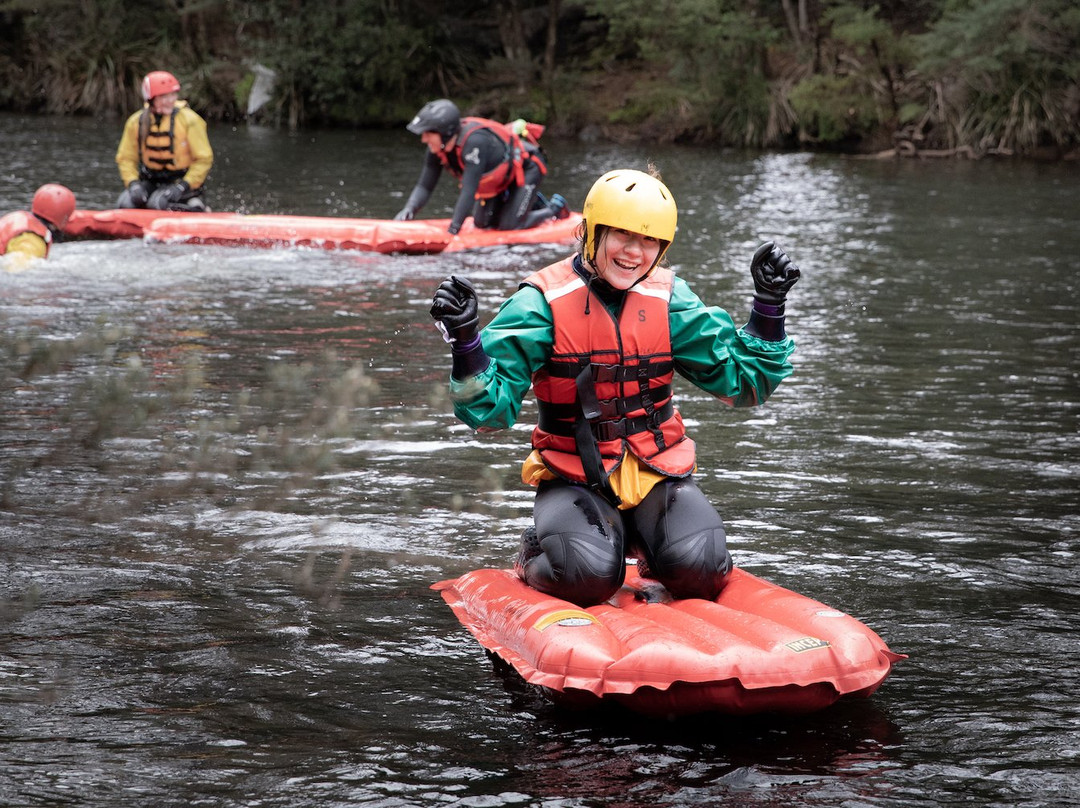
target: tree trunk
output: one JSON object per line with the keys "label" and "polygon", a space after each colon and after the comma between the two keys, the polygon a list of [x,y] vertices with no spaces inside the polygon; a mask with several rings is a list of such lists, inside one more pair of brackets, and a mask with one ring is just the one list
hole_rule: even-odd
{"label": "tree trunk", "polygon": [[801,49],[802,45],[802,39],[800,21],[805,13],[805,5],[804,0],[800,0],[799,5],[799,12],[797,17],[795,10],[792,6],[791,0],[781,0],[781,2],[786,20],[796,48]]}
{"label": "tree trunk", "polygon": [[545,83],[550,86],[554,77],[557,40],[557,31],[561,0],[549,0],[549,10],[543,67]]}
{"label": "tree trunk", "polygon": [[546,93],[549,119],[557,118],[555,84],[557,34],[558,22],[560,11],[561,0],[549,0],[548,9],[549,13],[542,74],[543,87]]}
{"label": "tree trunk", "polygon": [[498,28],[504,52],[509,63],[519,92],[524,93],[532,77],[533,70],[531,55],[528,49],[523,28],[518,0],[505,0],[497,4]]}

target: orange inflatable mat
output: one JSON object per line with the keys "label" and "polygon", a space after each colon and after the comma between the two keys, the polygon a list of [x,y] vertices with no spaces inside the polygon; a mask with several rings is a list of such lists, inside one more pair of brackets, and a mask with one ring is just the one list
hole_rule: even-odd
{"label": "orange inflatable mat", "polygon": [[448,233],[449,219],[397,221],[392,220],[281,215],[253,215],[219,212],[175,212],[139,209],[118,209],[97,211],[76,210],[63,231],[71,239],[92,239],[142,238],[153,242],[219,245],[256,248],[297,247],[388,253],[425,254],[460,251],[501,245],[524,244],[573,244],[582,217],[575,212],[563,219],[554,219],[525,230],[477,229],[468,218],[457,236]]}
{"label": "orange inflatable mat", "polygon": [[671,717],[707,712],[746,714],[765,712],[803,713],[825,708],[843,697],[867,698],[876,691],[890,673],[893,663],[907,656],[892,652],[875,632],[855,618],[736,568],[717,600],[672,600],[660,583],[639,577],[635,564],[628,564],[625,586],[609,601],[585,610],[526,586],[511,570],[481,569],[434,585],[460,621],[485,648],[513,668],[526,682],[543,688],[553,700],[577,707],[613,701],[642,714]]}

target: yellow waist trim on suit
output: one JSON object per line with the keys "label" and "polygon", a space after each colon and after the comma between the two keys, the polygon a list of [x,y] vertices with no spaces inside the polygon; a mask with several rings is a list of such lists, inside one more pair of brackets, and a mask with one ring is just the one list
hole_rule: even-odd
{"label": "yellow waist trim on suit", "polygon": [[[665,480],[666,476],[649,468],[640,462],[637,457],[629,453],[624,453],[622,462],[609,478],[610,485],[621,501],[620,510],[637,506],[658,482]],[[538,451],[534,450],[525,460],[521,472],[522,480],[525,484],[535,486],[544,480],[558,479],[558,475],[549,470],[543,462]]]}

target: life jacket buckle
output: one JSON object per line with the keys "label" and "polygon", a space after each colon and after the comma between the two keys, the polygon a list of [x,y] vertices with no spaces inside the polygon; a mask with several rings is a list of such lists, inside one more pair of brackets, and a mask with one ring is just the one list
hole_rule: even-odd
{"label": "life jacket buckle", "polygon": [[609,419],[616,417],[623,416],[627,410],[625,400],[620,398],[613,398],[609,399],[603,399],[599,400],[600,417]]}
{"label": "life jacket buckle", "polygon": [[611,420],[597,422],[592,425],[593,432],[597,440],[601,442],[617,440],[625,437],[625,419]]}
{"label": "life jacket buckle", "polygon": [[603,383],[611,383],[619,381],[619,372],[622,365],[592,363],[590,366],[592,370],[592,377],[594,382]]}

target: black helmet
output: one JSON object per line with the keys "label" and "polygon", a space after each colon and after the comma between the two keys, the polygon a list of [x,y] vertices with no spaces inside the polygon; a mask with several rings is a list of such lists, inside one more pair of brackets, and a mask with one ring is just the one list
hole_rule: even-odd
{"label": "black helmet", "polygon": [[448,141],[460,131],[461,119],[459,108],[449,99],[438,99],[425,104],[406,127],[409,132],[419,135],[429,131],[437,132],[444,141]]}

